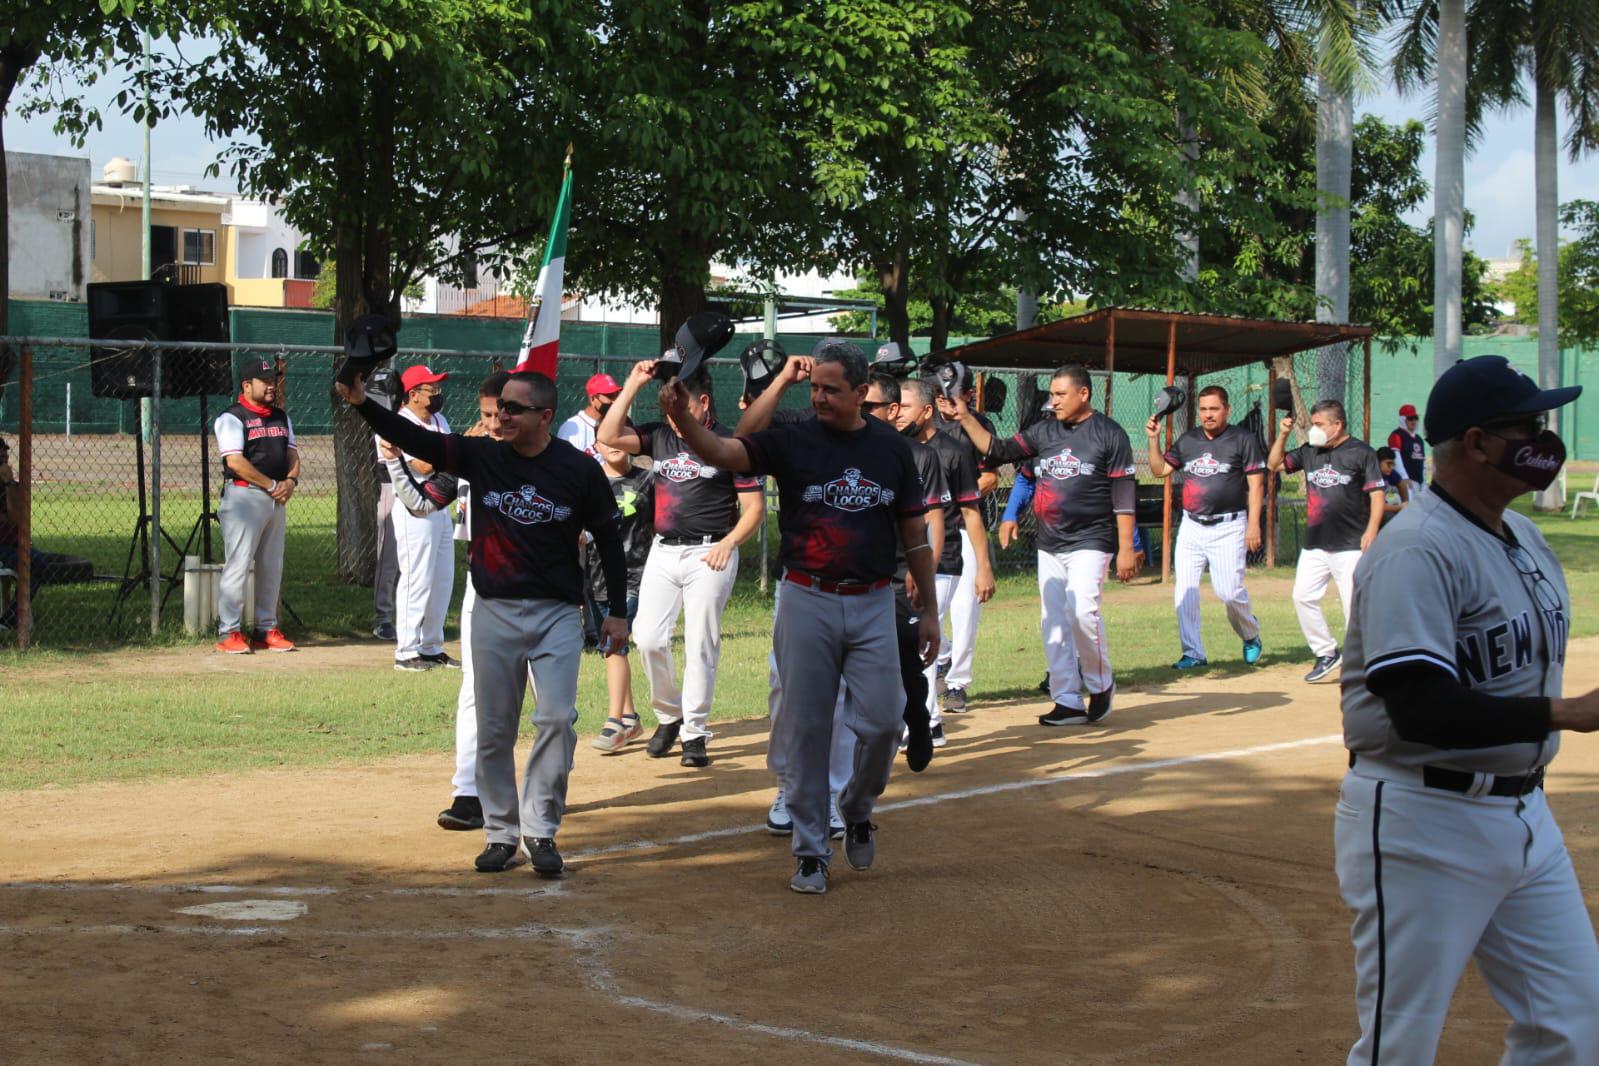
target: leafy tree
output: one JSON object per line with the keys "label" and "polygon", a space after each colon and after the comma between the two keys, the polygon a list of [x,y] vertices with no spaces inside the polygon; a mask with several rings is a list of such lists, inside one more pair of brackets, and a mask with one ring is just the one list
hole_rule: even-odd
{"label": "leafy tree", "polygon": [[[1560,245],[1557,267],[1559,327],[1556,342],[1559,348],[1580,348],[1599,344],[1599,202],[1577,200],[1561,205],[1560,218],[1562,225],[1577,230],[1577,237]],[[1516,305],[1512,321],[1540,325],[1539,303],[1540,263],[1533,241],[1523,238],[1515,243],[1521,259],[1519,266],[1500,283],[1497,294]]]}

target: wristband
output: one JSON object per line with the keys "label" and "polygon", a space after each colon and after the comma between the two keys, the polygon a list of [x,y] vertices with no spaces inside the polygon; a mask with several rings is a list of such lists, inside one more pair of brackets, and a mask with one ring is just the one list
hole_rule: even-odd
{"label": "wristband", "polygon": [[917,550],[925,550],[932,551],[932,546],[925,542],[906,549],[904,554],[908,555]]}
{"label": "wristband", "polygon": [[271,485],[267,491],[270,493],[275,491],[279,484],[278,480],[273,480]]}
{"label": "wristband", "polygon": [[285,478],[285,480],[292,482],[297,486],[299,482],[299,477],[292,475],[290,475]]}

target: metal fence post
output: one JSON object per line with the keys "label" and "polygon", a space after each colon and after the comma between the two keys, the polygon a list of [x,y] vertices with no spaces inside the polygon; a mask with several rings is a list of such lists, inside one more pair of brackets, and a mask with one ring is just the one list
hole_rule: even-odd
{"label": "metal fence post", "polygon": [[31,346],[23,346],[20,355],[20,386],[18,479],[21,499],[20,513],[16,521],[18,537],[17,592],[17,616],[19,649],[27,650],[31,641],[33,619],[31,601],[32,586],[31,557],[31,487],[33,478],[32,465],[32,419],[33,355]]}
{"label": "metal fence post", "polygon": [[162,390],[163,350],[158,346],[152,350],[152,394],[150,398],[151,494],[151,515],[152,525],[149,541],[150,565],[150,631],[153,638],[159,634],[161,590],[160,544],[161,540],[161,442],[160,399]]}

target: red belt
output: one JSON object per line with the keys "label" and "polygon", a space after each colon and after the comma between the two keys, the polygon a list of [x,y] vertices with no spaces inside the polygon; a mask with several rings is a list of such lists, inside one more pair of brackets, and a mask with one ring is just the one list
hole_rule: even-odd
{"label": "red belt", "polygon": [[237,486],[243,488],[249,488],[254,487],[250,482],[240,479],[233,479],[232,483]]}
{"label": "red belt", "polygon": [[835,581],[819,578],[799,571],[789,570],[784,573],[784,579],[801,586],[836,595],[861,595],[888,587],[891,581],[885,578],[874,582],[848,581]]}

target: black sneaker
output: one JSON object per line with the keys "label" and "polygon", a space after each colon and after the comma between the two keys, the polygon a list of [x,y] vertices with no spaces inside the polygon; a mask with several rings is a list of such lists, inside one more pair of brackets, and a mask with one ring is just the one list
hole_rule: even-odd
{"label": "black sneaker", "polygon": [[655,758],[661,758],[667,756],[676,742],[681,728],[681,721],[659,725],[647,743],[646,749],[649,756]]}
{"label": "black sneaker", "polygon": [[905,730],[904,747],[908,768],[914,773],[919,773],[929,765],[932,757],[934,745],[925,704],[914,709],[920,714],[908,712],[905,718]]}
{"label": "black sneaker", "polygon": [[396,631],[393,624],[385,622],[374,625],[372,632],[375,638],[386,641],[393,641],[397,639]]}
{"label": "black sneaker", "polygon": [[942,707],[944,712],[957,714],[968,712],[967,694],[965,688],[953,686],[947,689],[944,695]]}
{"label": "black sneaker", "polygon": [[930,742],[934,748],[942,748],[946,746],[947,742],[942,723],[932,727],[930,731]]}
{"label": "black sneaker", "polygon": [[461,669],[461,662],[457,659],[453,658],[443,651],[435,654],[425,654],[418,656],[424,661],[451,669]]}
{"label": "black sneaker", "polygon": [[1112,708],[1112,698],[1114,691],[1114,684],[1101,693],[1089,693],[1087,721],[1091,724],[1099,722],[1108,716]]}
{"label": "black sneaker", "polygon": [[853,869],[863,871],[869,869],[873,863],[875,856],[874,834],[876,827],[868,821],[847,823],[845,835],[845,851],[847,860]]}
{"label": "black sneaker", "polygon": [[552,838],[524,838],[530,855],[532,868],[539,875],[545,877],[557,877],[564,871],[564,862],[560,855]]}
{"label": "black sneaker", "polygon": [[406,659],[396,660],[393,668],[398,671],[413,672],[423,672],[435,668],[438,664],[418,656],[414,656]]}
{"label": "black sneaker", "polygon": [[1341,667],[1341,654],[1335,652],[1332,656],[1318,656],[1311,670],[1305,675],[1304,680],[1309,683],[1320,683],[1333,680],[1331,675]]}
{"label": "black sneaker", "polygon": [[706,751],[706,742],[704,738],[698,737],[682,741],[680,765],[691,767],[707,767],[710,761]]}
{"label": "black sneaker", "polygon": [[451,806],[438,814],[437,823],[442,829],[460,831],[480,829],[485,825],[480,799],[475,796],[458,795],[454,797]]}
{"label": "black sneaker", "polygon": [[1043,679],[1037,687],[1037,691],[1044,695],[1051,695],[1050,679],[1047,671]]}
{"label": "black sneaker", "polygon": [[1039,724],[1045,726],[1062,726],[1086,724],[1092,720],[1088,708],[1070,708],[1056,703],[1050,712],[1038,718]]}
{"label": "black sneaker", "polygon": [[495,873],[503,871],[516,863],[519,849],[514,844],[490,842],[475,860],[475,867],[478,872]]}

